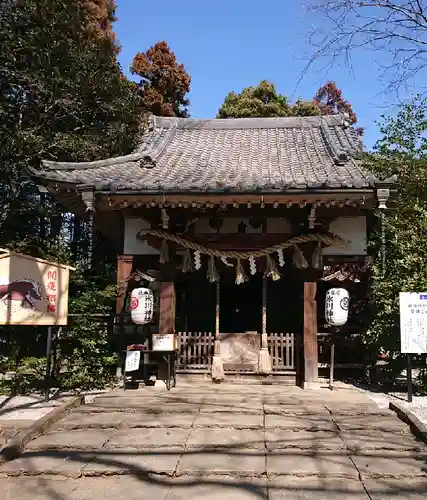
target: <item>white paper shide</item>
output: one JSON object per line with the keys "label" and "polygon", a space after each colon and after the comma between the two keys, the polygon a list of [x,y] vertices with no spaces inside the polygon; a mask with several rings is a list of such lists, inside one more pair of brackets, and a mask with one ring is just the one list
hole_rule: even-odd
{"label": "white paper shide", "polygon": [[325,304],[325,317],[327,322],[332,326],[340,326],[344,325],[347,321],[348,317],[349,305],[349,294],[347,290],[343,288],[332,288],[327,291],[326,295]]}
{"label": "white paper shide", "polygon": [[136,324],[146,324],[150,323],[153,317],[154,304],[154,300],[153,293],[150,289],[144,288],[137,288],[132,291],[131,296],[130,306],[131,316],[132,321]]}

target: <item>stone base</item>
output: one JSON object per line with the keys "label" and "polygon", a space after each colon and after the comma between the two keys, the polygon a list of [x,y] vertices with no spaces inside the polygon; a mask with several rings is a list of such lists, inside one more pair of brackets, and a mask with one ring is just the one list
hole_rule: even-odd
{"label": "stone base", "polygon": [[302,384],[302,389],[314,390],[318,390],[325,387],[324,383],[318,381],[316,382],[308,382],[304,381]]}

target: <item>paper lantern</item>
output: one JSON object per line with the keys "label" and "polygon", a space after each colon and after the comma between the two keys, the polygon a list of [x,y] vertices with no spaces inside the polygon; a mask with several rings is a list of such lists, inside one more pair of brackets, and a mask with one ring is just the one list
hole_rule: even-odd
{"label": "paper lantern", "polygon": [[131,316],[132,321],[136,324],[146,324],[150,323],[153,317],[154,301],[153,293],[150,289],[144,288],[137,288],[132,291],[131,296],[130,306]]}
{"label": "paper lantern", "polygon": [[340,326],[344,325],[347,321],[348,317],[349,303],[349,294],[347,290],[343,288],[332,288],[327,291],[326,295],[325,306],[325,317],[327,322],[332,326]]}

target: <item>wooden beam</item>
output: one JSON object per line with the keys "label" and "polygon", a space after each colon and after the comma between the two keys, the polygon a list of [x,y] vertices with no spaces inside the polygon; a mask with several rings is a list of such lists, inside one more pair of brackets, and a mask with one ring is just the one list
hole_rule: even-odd
{"label": "wooden beam", "polygon": [[316,384],[318,381],[318,357],[317,334],[317,307],[316,300],[317,282],[304,282],[304,316],[303,339],[304,365],[304,385]]}
{"label": "wooden beam", "polygon": [[175,329],[175,317],[176,309],[175,302],[175,287],[174,283],[162,283],[160,291],[160,302],[159,325],[159,334],[167,334],[174,333]]}
{"label": "wooden beam", "polygon": [[117,255],[117,281],[118,293],[116,301],[116,314],[122,314],[126,296],[128,288],[128,283],[123,283],[128,279],[132,272],[134,256],[130,255]]}
{"label": "wooden beam", "polygon": [[205,205],[209,204],[218,205],[247,205],[247,203],[267,206],[270,205],[278,204],[278,209],[281,205],[292,206],[293,203],[299,206],[301,201],[304,205],[316,202],[320,205],[330,203],[332,207],[337,205],[341,202],[344,204],[354,202],[359,203],[366,208],[372,208],[376,198],[374,190],[368,190],[364,192],[359,192],[356,190],[353,192],[332,194],[330,193],[322,193],[318,194],[306,193],[263,195],[259,194],[225,194],[221,193],[203,194],[172,194],[168,195],[158,194],[108,194],[98,195],[99,209],[104,210],[114,210],[123,209],[136,203],[140,203],[144,204],[150,203],[154,206],[162,205],[181,204],[190,206]]}

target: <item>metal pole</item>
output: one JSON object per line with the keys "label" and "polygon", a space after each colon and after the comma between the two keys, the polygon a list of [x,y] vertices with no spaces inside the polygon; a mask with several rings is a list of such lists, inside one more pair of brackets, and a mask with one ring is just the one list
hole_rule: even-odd
{"label": "metal pole", "polygon": [[412,356],[411,354],[407,354],[407,381],[408,401],[411,403],[413,399],[413,394],[412,373]]}
{"label": "metal pole", "polygon": [[386,244],[385,223],[385,215],[383,209],[380,213],[381,229],[381,251],[382,271],[383,275],[385,275],[386,267]]}
{"label": "metal pole", "polygon": [[335,345],[333,335],[331,338],[330,361],[330,369],[329,384],[329,388],[332,389],[333,388],[334,376],[334,363],[335,349]]}
{"label": "metal pole", "polygon": [[51,380],[51,363],[52,345],[53,331],[53,327],[49,325],[47,333],[46,361],[46,371],[45,386],[46,384],[45,391],[45,401],[49,401],[50,390]]}

